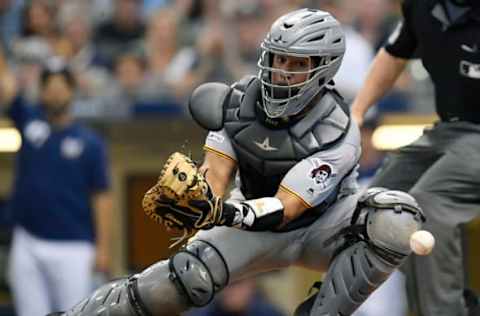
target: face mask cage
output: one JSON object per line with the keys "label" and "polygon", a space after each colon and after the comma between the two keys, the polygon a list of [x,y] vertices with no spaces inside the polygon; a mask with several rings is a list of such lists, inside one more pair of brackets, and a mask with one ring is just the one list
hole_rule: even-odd
{"label": "face mask cage", "polygon": [[[302,96],[310,89],[316,89],[320,91],[324,84],[321,79],[329,69],[330,63],[334,60],[327,56],[311,56],[313,66],[311,69],[303,71],[289,71],[272,67],[273,55],[277,54],[300,57],[307,57],[304,55],[273,51],[267,48],[262,44],[262,53],[257,64],[259,68],[259,76],[262,86],[262,96],[265,113],[270,117],[275,118],[297,114],[307,105],[305,100],[302,105]],[[292,75],[305,75],[306,80],[299,83],[292,83],[287,79]],[[285,84],[273,84],[272,77],[274,73],[282,75],[285,79]]]}

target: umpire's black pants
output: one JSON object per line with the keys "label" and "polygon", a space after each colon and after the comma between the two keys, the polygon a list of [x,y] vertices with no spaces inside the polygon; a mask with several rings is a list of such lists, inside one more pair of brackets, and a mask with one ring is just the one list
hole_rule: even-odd
{"label": "umpire's black pants", "polygon": [[463,296],[464,280],[461,225],[470,221],[480,214],[480,125],[466,122],[440,122],[424,132],[423,136],[413,143],[389,155],[370,186],[377,186],[408,191],[416,198],[425,212],[427,219],[424,228],[432,232],[436,239],[436,245],[431,255],[426,257],[412,256],[404,267],[407,277],[407,285],[410,304],[418,316],[465,316],[466,312]]}

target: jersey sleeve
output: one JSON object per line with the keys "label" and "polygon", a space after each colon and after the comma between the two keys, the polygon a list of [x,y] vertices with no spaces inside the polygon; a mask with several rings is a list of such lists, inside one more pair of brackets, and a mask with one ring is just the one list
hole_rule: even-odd
{"label": "jersey sleeve", "polygon": [[236,162],[237,158],[229,137],[227,133],[223,129],[217,132],[210,131],[207,136],[205,141],[204,150],[214,153],[224,158],[232,160]]}
{"label": "jersey sleeve", "polygon": [[409,0],[405,0],[402,5],[402,18],[390,36],[385,46],[385,50],[390,54],[397,57],[408,59],[413,58],[417,47],[417,40],[413,25],[412,10],[413,2]]}
{"label": "jersey sleeve", "polygon": [[346,144],[336,149],[318,152],[299,162],[290,170],[283,179],[280,185],[280,189],[293,195],[302,200],[307,208],[315,207],[323,202],[337,188],[339,184],[354,168],[357,164],[360,154],[360,148],[349,144]]}

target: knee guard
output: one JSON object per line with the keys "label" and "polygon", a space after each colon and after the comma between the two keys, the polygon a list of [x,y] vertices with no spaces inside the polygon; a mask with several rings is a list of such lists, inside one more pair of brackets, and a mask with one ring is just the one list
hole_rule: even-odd
{"label": "knee guard", "polygon": [[200,240],[194,240],[174,255],[161,267],[152,266],[137,276],[138,299],[150,314],[157,315],[175,315],[180,313],[193,306],[200,307],[209,303],[212,299],[215,293],[219,291],[228,284],[229,276],[229,272],[226,263],[218,250],[208,242]]}
{"label": "knee guard", "polygon": [[309,298],[300,305],[295,313],[296,316],[330,315],[351,315],[380,284],[384,282],[393,270],[398,267],[411,252],[409,243],[410,237],[413,233],[421,228],[421,224],[425,219],[421,210],[415,200],[408,194],[398,191],[391,191],[379,188],[374,188],[368,190],[359,200],[358,205],[352,218],[351,226],[345,228],[328,240],[327,245],[337,238],[344,238],[344,244],[336,250],[324,281],[317,293]]}
{"label": "knee guard", "polygon": [[215,247],[205,241],[199,240],[195,240],[172,257],[169,264],[171,272],[170,278],[187,297],[193,306],[200,307],[207,305],[213,298],[214,294],[221,290],[228,284],[229,276],[229,272],[225,260]]}
{"label": "knee guard", "polygon": [[392,191],[380,188],[371,188],[363,195],[359,201],[358,212],[366,212],[364,223],[359,224],[365,227],[366,233],[364,238],[377,254],[384,259],[396,265],[411,253],[410,242],[410,238],[413,233],[421,229],[422,224],[426,219],[421,209],[413,197],[406,193],[399,191]]}
{"label": "knee guard", "polygon": [[85,316],[105,314],[111,316],[166,316],[177,315],[192,306],[200,307],[209,303],[215,294],[228,284],[229,274],[227,266],[222,256],[214,246],[202,240],[195,240],[179,251],[168,260],[161,261],[151,266],[139,274],[103,286],[97,290],[88,298],[77,305],[70,311],[64,314],[68,316]]}

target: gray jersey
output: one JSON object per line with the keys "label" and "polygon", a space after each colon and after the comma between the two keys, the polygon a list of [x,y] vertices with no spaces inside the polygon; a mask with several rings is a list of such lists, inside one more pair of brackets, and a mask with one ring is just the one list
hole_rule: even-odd
{"label": "gray jersey", "polygon": [[[295,164],[286,174],[283,178],[280,184],[280,188],[292,193],[301,198],[305,205],[310,208],[321,204],[326,198],[332,192],[340,185],[339,193],[348,194],[355,192],[357,188],[356,178],[357,174],[354,169],[360,156],[359,135],[358,129],[352,124],[347,133],[342,143],[334,147],[324,151],[317,152],[303,159]],[[224,129],[218,132],[209,132],[203,149],[237,162],[238,159],[228,135]],[[241,189],[241,177],[237,173],[235,184],[236,189]]]}
{"label": "gray jersey", "polygon": [[333,92],[327,91],[301,120],[278,127],[264,121],[255,105],[235,101],[244,99],[240,92],[237,97],[234,90],[227,112],[224,127],[221,131],[209,133],[206,140],[205,149],[237,162],[239,169],[238,177],[240,181],[236,181],[240,190],[246,199],[272,196],[280,189],[288,192],[301,199],[306,207],[316,210],[312,212],[305,212],[303,220],[291,224],[290,229],[307,224],[324,212],[327,207],[333,203],[340,192],[355,191],[355,170],[360,154],[360,134],[355,124],[349,124],[349,117],[341,108]]}

